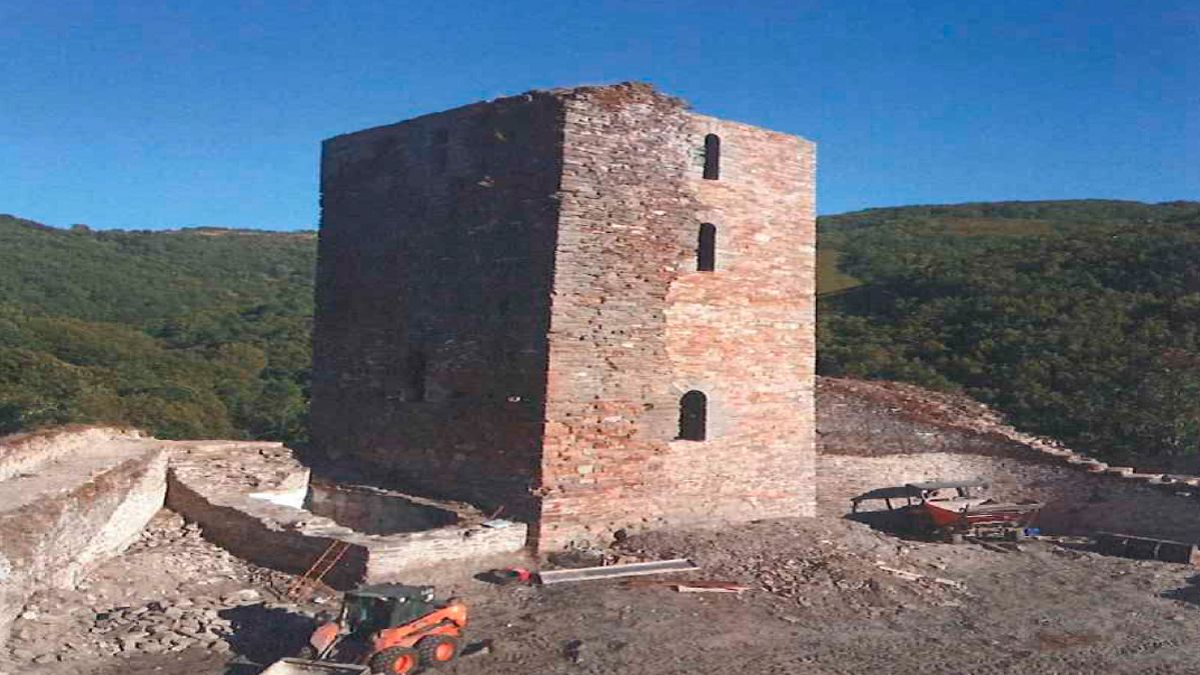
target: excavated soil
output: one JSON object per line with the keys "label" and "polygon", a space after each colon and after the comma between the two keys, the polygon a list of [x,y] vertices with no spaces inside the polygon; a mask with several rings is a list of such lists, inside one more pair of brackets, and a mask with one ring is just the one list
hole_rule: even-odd
{"label": "excavated soil", "polygon": [[[1193,638],[1200,625],[1195,570],[1187,566],[1109,558],[1048,542],[950,545],[899,540],[847,521],[787,520],[763,522],[727,532],[664,532],[631,540],[626,548],[662,557],[689,556],[703,567],[694,578],[739,582],[762,589],[739,596],[678,593],[667,587],[624,589],[618,581],[513,591],[513,608],[497,602],[476,625],[497,637],[497,654],[485,662],[461,664],[455,673],[699,673],[734,669],[750,673],[915,673],[957,675],[963,673],[1200,673],[1200,647]],[[914,581],[880,566],[924,576]]]}
{"label": "excavated soil", "polygon": [[[690,557],[702,567],[698,572],[633,582],[593,581],[544,587],[494,586],[472,579],[448,579],[438,590],[465,596],[474,611],[468,639],[491,646],[480,655],[460,660],[441,672],[461,675],[553,673],[686,673],[719,672],[826,674],[893,673],[951,674],[1200,673],[1200,577],[1188,566],[1105,557],[1059,542],[938,544],[897,539],[845,520],[792,519],[765,521],[723,531],[671,531],[635,536],[606,554],[632,558]],[[317,604],[298,607],[275,599],[288,580],[282,575],[250,566],[211,546],[175,517],[164,513],[134,549],[95,572],[83,590],[38,597],[15,628],[0,671],[49,674],[256,673],[251,661],[266,662],[296,647]],[[753,589],[739,594],[679,593],[667,582],[686,579],[736,582]]]}

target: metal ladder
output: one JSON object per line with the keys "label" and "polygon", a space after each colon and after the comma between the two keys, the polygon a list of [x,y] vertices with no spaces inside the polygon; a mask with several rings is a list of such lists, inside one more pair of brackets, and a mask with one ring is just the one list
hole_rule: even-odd
{"label": "metal ladder", "polygon": [[307,600],[319,587],[323,578],[332,570],[350,548],[350,544],[342,540],[334,540],[303,575],[295,578],[289,585],[285,594],[287,598],[297,601]]}

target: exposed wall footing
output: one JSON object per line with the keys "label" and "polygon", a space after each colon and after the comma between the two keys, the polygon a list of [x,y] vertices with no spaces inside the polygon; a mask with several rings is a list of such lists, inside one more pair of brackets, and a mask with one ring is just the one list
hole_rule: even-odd
{"label": "exposed wall footing", "polygon": [[[415,583],[433,580],[431,569],[449,563],[486,559],[500,555],[520,556],[525,546],[526,526],[517,522],[498,529],[481,526],[483,516],[463,504],[445,504],[444,526],[385,535],[364,533],[293,505],[288,498],[272,499],[272,495],[290,495],[309,482],[308,470],[293,459],[290,451],[276,443],[222,443],[209,445],[183,444],[176,448],[168,476],[167,506],[200,525],[204,537],[242,558],[261,565],[294,573],[304,573],[334,541],[345,541],[350,547],[325,581],[336,588],[348,588],[362,582],[401,581]],[[363,489],[362,502],[369,506],[388,495],[383,490]],[[340,513],[353,511],[346,493],[353,488],[337,487]],[[428,500],[411,500],[395,494],[396,498],[425,510],[434,511]],[[335,493],[327,486],[322,491],[325,500]]]}
{"label": "exposed wall footing", "polygon": [[992,495],[1005,500],[1029,499],[1045,503],[1037,524],[1046,532],[1087,535],[1106,530],[1159,538],[1200,541],[1200,477],[1141,473],[1129,467],[1115,467],[1042,438],[1018,431],[987,407],[966,397],[943,394],[900,383],[821,378],[818,385],[819,509],[823,515],[840,516],[849,510],[849,498],[873,488],[934,479],[987,479]]}
{"label": "exposed wall footing", "polygon": [[117,429],[89,428],[11,437],[0,442],[0,552],[0,645],[5,641],[11,623],[32,593],[45,589],[74,587],[93,567],[124,550],[163,504],[167,458],[163,445]]}

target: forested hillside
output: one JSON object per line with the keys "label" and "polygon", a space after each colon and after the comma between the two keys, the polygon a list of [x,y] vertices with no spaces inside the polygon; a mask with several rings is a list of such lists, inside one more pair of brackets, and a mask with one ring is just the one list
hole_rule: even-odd
{"label": "forested hillside", "polygon": [[66,231],[0,214],[0,433],[69,422],[120,422],[143,428],[163,437],[244,437],[304,441],[315,238],[312,233],[274,233],[203,229],[168,232],[93,232],[79,226]]}
{"label": "forested hillside", "polygon": [[[1008,413],[1017,424],[1114,460],[1154,460],[1166,466],[1200,455],[1200,202],[1157,204],[1092,200],[996,203],[875,209],[820,219],[819,370],[825,374],[901,380],[942,389],[961,390]],[[304,442],[315,243],[313,234],[204,230],[165,232],[100,232],[55,229],[0,215],[0,433],[65,422],[125,421],[164,437],[243,437]]]}
{"label": "forested hillside", "polygon": [[822,373],[902,380],[944,389],[959,389],[1008,413],[1020,427],[1049,435],[1113,460],[1140,459],[1168,467],[1200,452],[1200,202],[1177,202],[1157,205],[1093,200],[1065,202],[1018,202],[876,209],[822,219],[819,238],[823,257],[836,256],[842,289],[821,296],[818,363]]}

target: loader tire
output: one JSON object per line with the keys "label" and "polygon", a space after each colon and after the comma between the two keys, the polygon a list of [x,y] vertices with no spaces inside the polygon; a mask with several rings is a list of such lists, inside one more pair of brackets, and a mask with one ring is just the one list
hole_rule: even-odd
{"label": "loader tire", "polygon": [[371,672],[376,674],[399,675],[406,675],[415,672],[420,662],[420,656],[416,650],[405,647],[392,647],[380,651],[370,659]]}
{"label": "loader tire", "polygon": [[315,660],[317,657],[317,649],[311,645],[306,645],[296,651],[295,658],[307,660]]}
{"label": "loader tire", "polygon": [[460,648],[460,639],[450,635],[438,635],[422,638],[416,646],[423,664],[429,667],[438,667],[456,658]]}

